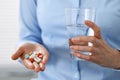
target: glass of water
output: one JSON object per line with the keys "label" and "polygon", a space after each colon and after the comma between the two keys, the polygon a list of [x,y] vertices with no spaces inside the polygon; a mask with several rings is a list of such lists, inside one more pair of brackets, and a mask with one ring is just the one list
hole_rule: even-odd
{"label": "glass of water", "polygon": [[[66,8],[65,11],[66,19],[66,23],[69,39],[69,45],[79,45],[81,43],[73,44],[72,44],[71,39],[72,38],[78,36],[85,36],[94,35],[94,32],[89,27],[85,25],[85,20],[89,20],[93,22],[95,21],[95,11],[96,13],[95,8]],[[89,55],[89,52],[79,52],[87,55]],[[75,59],[79,60],[79,59],[75,57]],[[73,52],[71,49],[71,54]]]}

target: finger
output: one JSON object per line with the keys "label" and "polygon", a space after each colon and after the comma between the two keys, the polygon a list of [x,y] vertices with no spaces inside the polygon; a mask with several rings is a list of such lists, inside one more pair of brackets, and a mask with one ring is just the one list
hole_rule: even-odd
{"label": "finger", "polygon": [[33,64],[34,63],[32,63],[28,60],[27,59],[23,59],[22,62],[25,67],[29,69],[33,69],[32,70],[35,68]]}
{"label": "finger", "polygon": [[76,40],[69,39],[69,45],[79,45],[83,46],[88,45],[88,42],[79,42],[81,41],[74,39]]}
{"label": "finger", "polygon": [[89,55],[81,54],[83,53],[74,52],[73,54],[77,57],[81,59],[88,60],[92,59],[91,58],[91,56]]}
{"label": "finger", "polygon": [[14,61],[15,60],[19,58],[24,52],[22,48],[18,48],[15,52],[11,57]]}
{"label": "finger", "polygon": [[103,38],[101,36],[101,34],[100,29],[97,25],[90,21],[86,20],[85,23],[88,27],[92,28],[94,32],[94,36],[99,39]]}
{"label": "finger", "polygon": [[43,71],[45,70],[45,64],[43,63],[38,64],[40,65],[40,70]]}
{"label": "finger", "polygon": [[77,36],[79,37],[75,37],[71,39],[71,42],[75,44],[76,43],[83,43],[88,42],[86,43],[91,42],[93,42],[91,43],[96,44],[97,40],[97,38],[93,36],[79,36],[81,37]]}
{"label": "finger", "polygon": [[49,55],[47,51],[44,55],[43,53],[43,58],[41,62],[44,64],[46,64],[48,60]]}
{"label": "finger", "polygon": [[74,45],[69,47],[72,48],[70,49],[77,51],[89,52],[93,52],[94,51],[94,47],[88,46],[78,46]]}
{"label": "finger", "polygon": [[40,67],[38,63],[34,62],[33,63],[34,67],[35,66],[34,70],[35,72],[39,72],[40,71]]}

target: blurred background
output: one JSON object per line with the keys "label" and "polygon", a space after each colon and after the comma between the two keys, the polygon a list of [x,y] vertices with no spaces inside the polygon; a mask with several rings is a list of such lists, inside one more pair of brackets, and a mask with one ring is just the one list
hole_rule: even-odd
{"label": "blurred background", "polygon": [[36,74],[34,72],[27,69],[21,64],[16,61],[11,60],[11,58],[10,58],[15,49],[15,47],[17,43],[18,39],[19,25],[18,17],[19,11],[19,0],[0,0],[0,55],[1,53],[0,58],[0,80],[30,80],[35,77],[36,77]]}

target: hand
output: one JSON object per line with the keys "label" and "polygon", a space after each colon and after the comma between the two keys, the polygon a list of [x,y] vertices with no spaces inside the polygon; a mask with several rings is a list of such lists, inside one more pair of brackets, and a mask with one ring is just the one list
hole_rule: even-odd
{"label": "hand", "polygon": [[92,54],[90,55],[86,55],[81,53],[75,52],[73,53],[76,57],[87,60],[93,62],[102,66],[113,68],[120,68],[120,52],[119,52],[115,49],[111,48],[104,40],[101,35],[100,30],[100,28],[92,22],[90,21],[85,21],[85,23],[86,25],[94,30],[94,36],[80,36],[72,38],[71,41],[73,44],[82,42],[84,43],[88,42],[86,43],[90,42],[93,43],[93,46],[91,46],[85,45],[87,46],[79,45],[71,45],[70,47],[73,51],[77,50],[78,51],[89,52]]}
{"label": "hand", "polygon": [[[14,54],[13,54],[11,58],[14,60],[18,59],[19,57],[22,61],[23,65],[27,68],[36,71],[34,72],[44,71],[45,70],[45,66],[47,62],[49,57],[49,53],[48,52],[43,46],[39,44],[26,43],[24,44],[18,48]],[[35,62],[33,62],[33,63],[29,61],[29,60],[24,58],[24,55],[32,51],[39,51],[42,50],[43,55],[43,59],[42,60],[39,64]]]}

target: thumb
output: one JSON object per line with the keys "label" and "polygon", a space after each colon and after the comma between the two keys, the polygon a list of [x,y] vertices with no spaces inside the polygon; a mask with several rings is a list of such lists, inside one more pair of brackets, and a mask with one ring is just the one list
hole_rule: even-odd
{"label": "thumb", "polygon": [[22,48],[18,48],[15,52],[11,57],[14,61],[15,60],[19,58],[23,53],[23,49]]}
{"label": "thumb", "polygon": [[102,38],[100,28],[94,23],[90,21],[86,20],[85,23],[88,27],[92,28],[94,32],[94,36],[99,39],[101,39]]}

